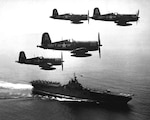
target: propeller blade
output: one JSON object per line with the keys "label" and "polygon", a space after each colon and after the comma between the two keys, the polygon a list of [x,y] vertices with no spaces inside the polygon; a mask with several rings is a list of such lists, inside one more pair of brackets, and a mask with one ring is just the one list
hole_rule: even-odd
{"label": "propeller blade", "polygon": [[101,46],[102,46],[100,39],[100,33],[98,33],[98,45]]}
{"label": "propeller blade", "polygon": [[61,60],[62,70],[63,72],[63,55],[61,51]]}
{"label": "propeller blade", "polygon": [[138,9],[136,16],[139,17],[139,11]]}
{"label": "propeller blade", "polygon": [[100,47],[103,46],[101,44],[100,37],[100,33],[98,33],[98,44],[99,56],[101,59],[101,51]]}
{"label": "propeller blade", "polygon": [[137,25],[139,22],[139,16],[136,22]]}
{"label": "propeller blade", "polygon": [[136,26],[138,23],[138,19],[136,22]]}
{"label": "propeller blade", "polygon": [[139,8],[136,14],[137,19],[136,24],[138,24],[139,20]]}
{"label": "propeller blade", "polygon": [[61,51],[61,61],[63,61],[63,53]]}
{"label": "propeller blade", "polygon": [[88,23],[89,25],[89,9],[88,11],[87,17]]}
{"label": "propeller blade", "polygon": [[63,70],[63,61],[62,63],[62,72]]}
{"label": "propeller blade", "polygon": [[101,50],[99,45],[99,58],[101,58]]}

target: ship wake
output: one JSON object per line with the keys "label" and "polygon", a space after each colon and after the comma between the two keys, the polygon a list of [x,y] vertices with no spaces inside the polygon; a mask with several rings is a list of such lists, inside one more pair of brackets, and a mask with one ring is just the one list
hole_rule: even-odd
{"label": "ship wake", "polygon": [[31,92],[32,86],[28,84],[14,83],[2,81],[0,81],[0,99],[12,99],[23,98],[27,98],[32,97]]}

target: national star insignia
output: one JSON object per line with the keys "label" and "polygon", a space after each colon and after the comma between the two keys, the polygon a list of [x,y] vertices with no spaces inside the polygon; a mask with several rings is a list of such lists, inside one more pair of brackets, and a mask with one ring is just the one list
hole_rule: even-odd
{"label": "national star insignia", "polygon": [[65,48],[66,46],[65,42],[64,44],[63,42],[62,47]]}

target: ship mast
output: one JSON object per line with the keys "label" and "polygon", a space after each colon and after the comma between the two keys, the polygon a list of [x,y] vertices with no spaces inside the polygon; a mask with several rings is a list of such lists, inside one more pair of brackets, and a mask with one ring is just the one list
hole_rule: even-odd
{"label": "ship mast", "polygon": [[74,75],[74,81],[77,81],[77,78],[75,72]]}

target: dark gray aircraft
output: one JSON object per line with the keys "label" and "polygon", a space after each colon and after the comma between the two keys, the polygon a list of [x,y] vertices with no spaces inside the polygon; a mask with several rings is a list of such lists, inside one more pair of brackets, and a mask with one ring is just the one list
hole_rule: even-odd
{"label": "dark gray aircraft", "polygon": [[82,15],[78,14],[70,14],[68,13],[59,15],[57,9],[53,9],[52,17],[51,15],[50,18],[64,20],[70,20],[72,23],[77,24],[84,23],[81,21],[88,20],[89,22],[89,10],[87,15],[85,14],[80,14]]}
{"label": "dark gray aircraft", "polygon": [[137,13],[138,14],[125,14],[111,13],[101,15],[99,9],[100,8],[94,8],[93,16],[91,18],[95,20],[111,21],[114,21],[117,25],[124,26],[128,26],[133,24],[129,23],[130,22],[134,22],[138,21],[139,17],[139,9]]}
{"label": "dark gray aircraft", "polygon": [[55,65],[62,65],[62,71],[63,69],[63,57],[61,53],[61,58],[49,58],[39,57],[29,58],[27,59],[24,51],[21,51],[19,55],[19,60],[15,62],[17,62],[23,64],[38,65],[41,69],[48,70],[56,69],[55,68],[51,66]]}
{"label": "dark gray aircraft", "polygon": [[50,37],[48,33],[43,33],[42,38],[42,40],[41,45],[36,46],[44,49],[64,50],[72,51],[70,52],[74,54],[71,56],[82,57],[91,56],[91,54],[88,54],[88,51],[94,51],[99,50],[99,56],[100,54],[100,46],[102,46],[100,40],[100,36],[98,32],[98,41],[79,41],[71,40],[73,41],[68,40],[64,40],[56,42],[53,42],[52,44]]}

